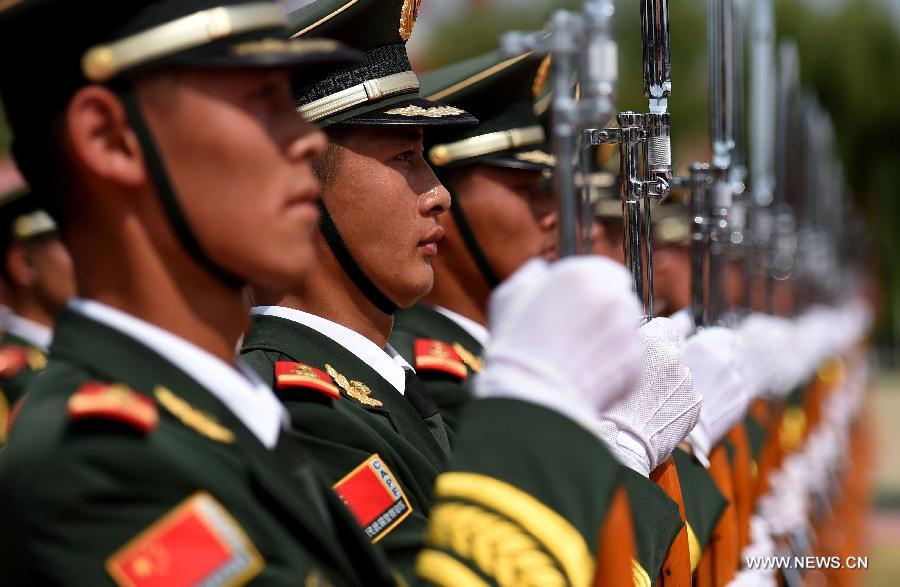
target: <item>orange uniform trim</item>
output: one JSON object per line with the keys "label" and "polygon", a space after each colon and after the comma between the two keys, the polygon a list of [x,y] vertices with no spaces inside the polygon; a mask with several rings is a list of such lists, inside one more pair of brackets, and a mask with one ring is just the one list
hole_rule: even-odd
{"label": "orange uniform trim", "polygon": [[671,457],[649,474],[651,479],[678,505],[680,516],[685,524],[679,532],[669,550],[662,566],[662,570],[657,585],[661,587],[692,587],[692,573],[689,540],[682,493],[677,471],[672,458]]}

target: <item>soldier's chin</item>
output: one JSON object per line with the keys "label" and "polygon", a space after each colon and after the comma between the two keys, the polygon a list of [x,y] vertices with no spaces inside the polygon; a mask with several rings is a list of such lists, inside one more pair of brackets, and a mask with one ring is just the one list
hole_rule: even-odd
{"label": "soldier's chin", "polygon": [[317,260],[311,246],[307,253],[294,255],[290,262],[278,266],[258,270],[247,279],[252,287],[259,288],[272,292],[279,292],[286,294],[296,291],[303,286],[316,266]]}

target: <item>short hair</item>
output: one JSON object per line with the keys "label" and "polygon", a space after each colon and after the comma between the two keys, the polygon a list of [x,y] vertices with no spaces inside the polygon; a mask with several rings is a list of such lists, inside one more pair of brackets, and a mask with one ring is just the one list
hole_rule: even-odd
{"label": "short hair", "polygon": [[337,124],[328,127],[323,131],[327,134],[328,142],[325,151],[313,162],[313,171],[315,175],[319,180],[323,187],[327,186],[337,177],[340,167],[342,147],[347,144],[355,129],[351,126]]}

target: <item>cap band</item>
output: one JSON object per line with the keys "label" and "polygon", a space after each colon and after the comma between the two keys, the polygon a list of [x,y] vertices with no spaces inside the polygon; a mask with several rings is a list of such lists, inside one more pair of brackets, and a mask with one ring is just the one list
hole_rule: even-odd
{"label": "cap band", "polygon": [[24,241],[41,235],[53,233],[57,231],[57,226],[53,219],[44,210],[38,210],[21,216],[15,219],[12,228],[12,239],[18,241]]}
{"label": "cap band", "polygon": [[388,96],[406,92],[417,92],[419,88],[419,81],[414,71],[406,71],[375,79],[372,79],[301,106],[297,110],[309,121],[314,122],[319,120],[350,109],[366,102],[378,100]]}
{"label": "cap band", "polygon": [[278,5],[270,2],[257,2],[240,5],[222,6],[198,12],[175,20],[112,43],[94,47],[87,51],[82,60],[82,71],[87,79],[96,82],[107,81],[121,72],[155,60],[218,40],[262,29],[287,27],[287,19]]}
{"label": "cap band", "polygon": [[429,150],[428,155],[429,161],[434,165],[439,167],[448,165],[457,161],[526,146],[541,144],[545,142],[545,132],[541,125],[522,128],[503,130],[461,140],[456,142],[436,145]]}

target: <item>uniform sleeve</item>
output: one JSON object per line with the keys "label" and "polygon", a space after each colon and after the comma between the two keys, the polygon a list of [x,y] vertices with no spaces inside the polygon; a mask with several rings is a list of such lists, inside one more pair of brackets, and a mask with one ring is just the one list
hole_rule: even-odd
{"label": "uniform sleeve", "polygon": [[435,585],[501,585],[514,584],[555,585],[590,585],[593,579],[598,537],[614,492],[621,484],[621,470],[596,437],[554,411],[516,400],[493,399],[474,402],[461,424],[450,471],[438,477],[435,492],[436,504],[432,511],[424,548],[416,564],[420,580]]}
{"label": "uniform sleeve", "polygon": [[[427,518],[433,498],[432,489],[438,470],[411,445],[387,442],[386,438],[395,434],[388,419],[377,415],[360,417],[351,407],[337,404],[348,401],[344,399],[333,401],[318,393],[282,394],[281,398],[291,418],[291,438],[312,462],[330,486],[347,504],[364,533],[383,550],[394,569],[408,582],[413,581],[415,560],[427,526]],[[242,358],[269,384],[273,383],[275,361],[290,359],[269,351],[251,350],[242,354]],[[381,478],[372,477],[375,471]]]}
{"label": "uniform sleeve", "polygon": [[[296,585],[296,573],[262,555],[267,546],[259,543],[258,510],[253,502],[239,499],[240,504],[226,507],[228,496],[215,496],[168,451],[158,451],[144,437],[102,427],[84,437],[69,431],[70,438],[51,455],[35,455],[36,462],[23,466],[22,461],[0,468],[0,481],[4,486],[6,509],[0,544],[0,585],[109,586],[163,584],[173,586],[197,584],[200,579],[218,574],[224,578],[253,580],[268,585]],[[216,474],[194,464],[191,470],[211,475]]]}

